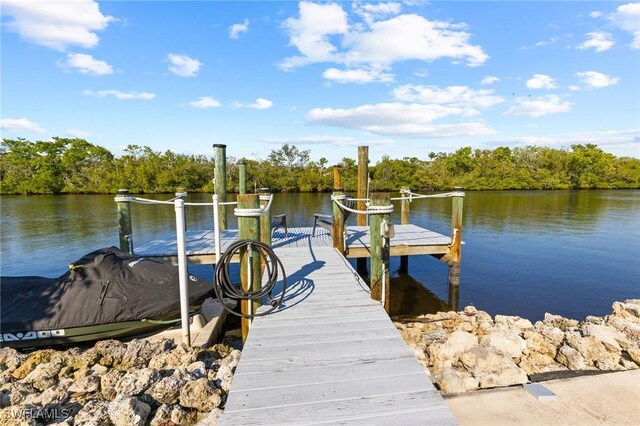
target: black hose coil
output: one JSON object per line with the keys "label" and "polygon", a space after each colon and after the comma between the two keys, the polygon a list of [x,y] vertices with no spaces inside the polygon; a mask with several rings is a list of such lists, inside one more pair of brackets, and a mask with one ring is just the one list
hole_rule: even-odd
{"label": "black hose coil", "polygon": [[[214,290],[217,297],[227,311],[235,315],[247,318],[251,318],[266,315],[274,311],[283,301],[286,288],[286,274],[282,263],[270,246],[260,241],[248,240],[237,240],[229,246],[216,262],[214,286]],[[266,283],[263,278],[260,290],[243,290],[240,283],[234,284],[230,277],[229,268],[232,258],[236,254],[240,254],[243,249],[252,250],[255,256],[256,252],[261,258],[261,262],[266,268]],[[246,314],[234,311],[232,307],[228,306],[224,303],[224,298],[239,299],[245,299],[249,301],[261,301],[267,295],[271,308],[260,313]],[[278,269],[282,270],[282,289],[277,299],[273,299],[273,292],[278,280]]]}

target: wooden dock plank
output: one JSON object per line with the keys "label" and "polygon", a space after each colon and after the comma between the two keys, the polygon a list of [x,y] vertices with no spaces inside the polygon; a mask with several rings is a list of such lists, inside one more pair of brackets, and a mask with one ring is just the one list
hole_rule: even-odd
{"label": "wooden dock plank", "polygon": [[289,277],[289,291],[285,307],[272,315],[256,318],[251,326],[226,404],[220,424],[313,424],[317,423],[372,424],[391,422],[395,424],[433,423],[438,424],[455,424],[455,420],[432,383],[402,339],[380,304],[371,300],[367,290],[354,274],[353,269],[333,247],[316,246],[308,238],[305,246],[298,248],[277,248],[276,252],[283,262]]}

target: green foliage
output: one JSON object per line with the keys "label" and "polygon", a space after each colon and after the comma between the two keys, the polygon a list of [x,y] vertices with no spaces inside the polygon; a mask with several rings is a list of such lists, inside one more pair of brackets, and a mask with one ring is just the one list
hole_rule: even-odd
{"label": "green foliage", "polygon": [[[535,146],[512,148],[502,147],[474,151],[468,146],[451,153],[429,153],[424,160],[414,156],[396,160],[386,156],[369,168],[372,191],[397,191],[404,186],[419,191],[449,189],[457,185],[470,190],[497,189],[636,188],[640,188],[640,160],[626,157],[618,158],[591,144],[572,146],[570,151]],[[188,155],[155,151],[146,146],[128,145],[120,157],[116,157],[106,149],[81,139],[55,138],[51,141],[28,141],[24,139],[3,139],[0,151],[0,192],[4,194],[113,193],[119,188],[127,188],[133,193],[172,193],[179,187],[191,192],[212,192],[213,159],[200,155]],[[271,151],[265,161],[247,160],[247,180],[250,191],[268,188],[275,192],[284,191],[323,192],[333,188],[333,173],[325,158],[311,162],[309,150],[300,150],[290,144]],[[349,192],[357,189],[357,163],[352,158],[343,158],[340,163],[343,188]],[[238,161],[230,156],[227,160],[227,191],[238,191]]]}

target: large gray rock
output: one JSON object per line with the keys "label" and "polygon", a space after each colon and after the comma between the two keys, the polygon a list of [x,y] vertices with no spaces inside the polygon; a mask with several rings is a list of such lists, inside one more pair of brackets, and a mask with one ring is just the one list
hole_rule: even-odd
{"label": "large gray rock", "polygon": [[24,383],[31,384],[36,389],[42,391],[56,384],[57,382],[57,376],[62,367],[59,363],[48,362],[39,365],[25,377],[22,381]]}
{"label": "large gray rock", "polygon": [[418,343],[422,346],[426,348],[428,346],[437,343],[443,344],[448,339],[449,335],[443,328],[439,327],[429,332],[422,333],[420,339]]}
{"label": "large gray rock", "polygon": [[509,356],[512,358],[519,358],[527,347],[527,343],[515,332],[511,331],[508,329],[498,329],[494,332],[480,339],[480,344],[493,347],[498,352]]}
{"label": "large gray rock", "polygon": [[133,367],[138,368],[146,367],[150,361],[157,348],[157,344],[153,344],[146,340],[135,339],[127,343],[127,347],[122,357],[121,363],[118,367],[121,369],[128,369]]}
{"label": "large gray rock", "polygon": [[94,347],[97,352],[101,355],[100,364],[107,367],[114,367],[120,365],[127,349],[127,345],[126,344],[116,340],[103,340],[96,343]]}
{"label": "large gray rock", "polygon": [[526,373],[516,365],[510,356],[495,351],[492,347],[486,346],[478,346],[469,350],[460,357],[460,361],[467,371],[473,375],[478,381],[481,387],[509,386],[510,385],[526,383],[528,380]]}
{"label": "large gray rock", "polygon": [[436,359],[445,360],[456,360],[464,353],[470,349],[478,345],[478,338],[474,335],[470,333],[459,331],[454,331],[449,337],[445,343],[440,346],[439,350],[435,355]]}
{"label": "large gray rock", "polygon": [[96,376],[86,376],[72,384],[67,390],[71,393],[83,393],[81,394],[96,392],[100,389],[100,385],[101,381],[100,377]]}
{"label": "large gray rock", "polygon": [[206,377],[207,373],[207,369],[205,363],[202,361],[196,361],[196,362],[189,364],[186,368],[189,373],[196,378],[201,378]]}
{"label": "large gray rock", "polygon": [[85,404],[76,415],[73,420],[74,422],[74,426],[106,426],[111,425],[108,409],[109,407],[109,402],[97,399],[91,399],[85,403]]}
{"label": "large gray rock", "polygon": [[226,392],[230,391],[230,387],[233,379],[233,370],[227,365],[222,365],[218,370],[215,375],[214,381],[216,386],[222,389]]}
{"label": "large gray rock", "polygon": [[160,380],[161,377],[157,370],[148,368],[141,368],[143,369],[133,370],[125,374],[117,383],[114,389],[116,393],[129,396],[139,395],[155,383]]}
{"label": "large gray rock", "polygon": [[237,350],[238,349],[233,349],[228,355],[221,359],[218,363],[220,366],[224,365],[228,366],[233,369],[236,367],[240,360],[241,355],[241,351]]}
{"label": "large gray rock", "polygon": [[118,395],[115,400],[114,400],[109,403],[108,412],[110,420],[114,423],[115,426],[142,426],[144,425],[151,410],[149,405],[140,401],[134,397],[129,397],[122,395]]}
{"label": "large gray rock", "polygon": [[202,378],[197,380],[186,383],[181,390],[180,395],[180,404],[184,407],[194,408],[199,411],[209,411],[220,406],[222,401],[220,393],[215,388],[211,386],[206,378]]}

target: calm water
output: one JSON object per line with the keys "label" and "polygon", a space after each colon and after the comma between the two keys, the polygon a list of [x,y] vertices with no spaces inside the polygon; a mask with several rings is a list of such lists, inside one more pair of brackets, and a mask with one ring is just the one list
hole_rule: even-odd
{"label": "calm water", "polygon": [[[550,312],[581,319],[588,315],[607,315],[613,301],[640,297],[640,191],[612,191],[549,191],[470,192],[465,199],[461,283],[459,294],[460,306],[472,304],[492,314],[518,315],[535,320]],[[2,275],[33,275],[56,276],[66,271],[67,265],[89,251],[118,243],[113,196],[87,195],[6,197],[0,198],[1,218],[1,249],[0,268]],[[448,309],[447,266],[429,256],[414,256],[410,258],[409,274],[398,274],[399,258],[392,258],[392,314],[410,315]],[[329,194],[276,194],[272,213],[287,213],[290,226],[311,226],[314,212],[330,212]],[[140,244],[164,234],[174,227],[173,207],[134,205],[132,209],[134,244]],[[415,200],[411,206],[411,222],[444,234],[449,234],[451,201],[447,199]],[[190,208],[187,213],[188,227],[195,229],[210,228],[213,214],[209,208]],[[189,201],[211,201],[208,194],[189,195]],[[210,274],[210,267],[193,267],[193,272],[203,275]],[[391,220],[399,224],[399,205]],[[230,214],[231,228],[236,226]],[[166,195],[154,198],[166,199]]]}

